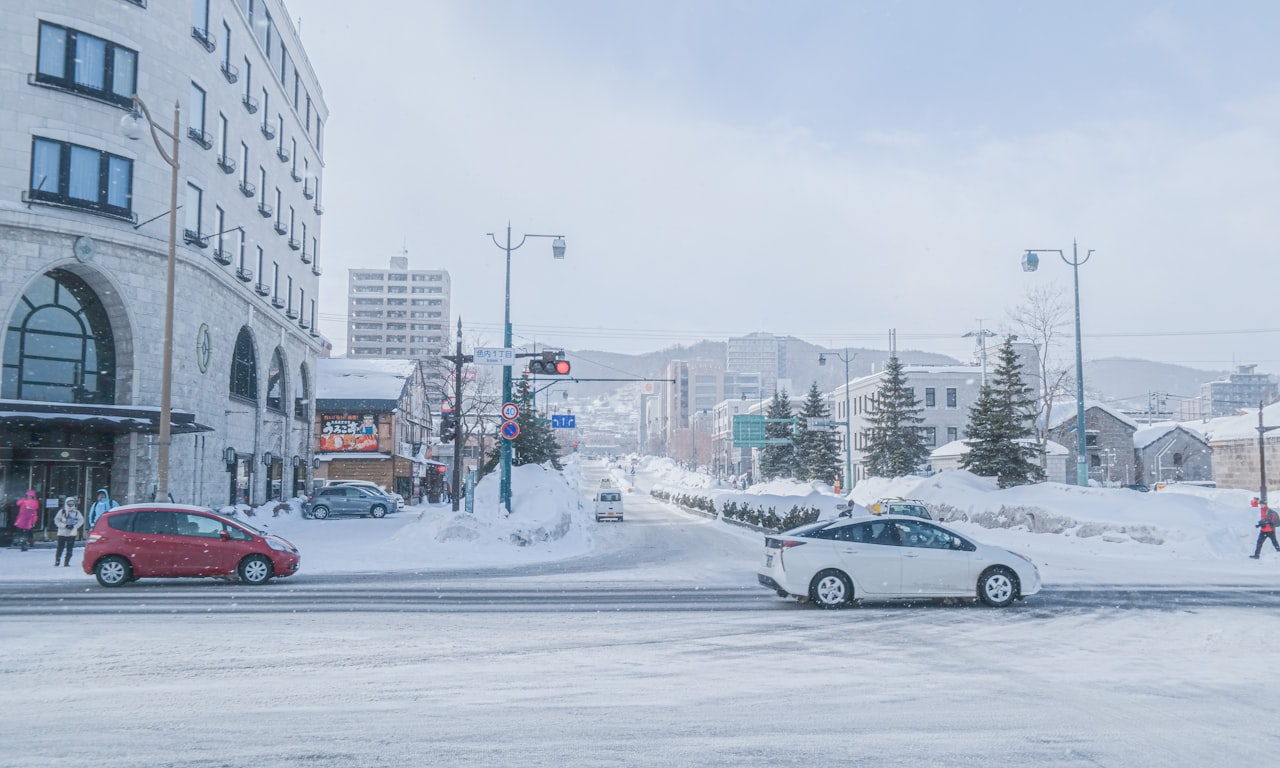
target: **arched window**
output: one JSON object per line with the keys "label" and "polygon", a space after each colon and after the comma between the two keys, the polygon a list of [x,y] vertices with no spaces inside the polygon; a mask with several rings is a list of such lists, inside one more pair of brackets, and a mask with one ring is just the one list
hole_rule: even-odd
{"label": "arched window", "polygon": [[305,420],[308,416],[308,407],[310,398],[309,377],[309,370],[305,363],[300,366],[299,375],[299,379],[295,388],[294,413],[295,418]]}
{"label": "arched window", "polygon": [[254,350],[252,337],[247,328],[241,328],[236,341],[231,369],[230,388],[230,395],[257,402],[257,396],[256,356]]}
{"label": "arched window", "polygon": [[285,400],[285,369],[281,350],[277,348],[272,356],[268,377],[266,400],[266,407],[271,410],[283,412]]}
{"label": "arched window", "polygon": [[4,351],[2,398],[53,402],[113,404],[115,399],[115,353],[113,336],[106,312],[94,291],[79,277],[68,271],[56,269],[40,276],[20,299],[7,328]]}

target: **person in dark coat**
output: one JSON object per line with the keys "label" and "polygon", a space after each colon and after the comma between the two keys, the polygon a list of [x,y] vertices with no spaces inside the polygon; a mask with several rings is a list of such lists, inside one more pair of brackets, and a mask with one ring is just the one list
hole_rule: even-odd
{"label": "person in dark coat", "polygon": [[1249,557],[1258,560],[1264,543],[1268,538],[1276,551],[1280,553],[1280,543],[1277,543],[1276,526],[1280,524],[1280,515],[1269,508],[1267,504],[1263,503],[1259,505],[1260,519],[1256,525],[1259,529],[1259,533],[1254,554]]}

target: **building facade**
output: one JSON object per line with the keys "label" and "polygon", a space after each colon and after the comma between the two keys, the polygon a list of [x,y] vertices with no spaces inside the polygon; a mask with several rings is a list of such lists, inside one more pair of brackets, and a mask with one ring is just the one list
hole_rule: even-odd
{"label": "building facade", "polygon": [[389,269],[350,269],[348,275],[347,357],[356,358],[430,358],[448,354],[449,335],[448,328],[451,290],[449,272],[442,270],[410,269],[407,256],[391,257]]}
{"label": "building facade", "polygon": [[771,395],[779,380],[787,378],[786,347],[784,341],[769,333],[758,332],[739,337],[731,337],[727,339],[726,350],[725,370],[759,374],[766,397]]}
{"label": "building facade", "polygon": [[[1099,403],[1089,403],[1085,409],[1086,463],[1090,484],[1109,486],[1127,485],[1137,482],[1138,471],[1134,437],[1137,430],[1137,424],[1118,410]],[[1049,438],[1066,447],[1069,452],[1066,475],[1061,477],[1048,476],[1049,481],[1078,484],[1077,462],[1078,440],[1076,429],[1077,410],[1075,400],[1055,404],[1046,421]]]}
{"label": "building facade", "polygon": [[[297,35],[279,0],[197,0],[181,3],[20,0],[7,4],[0,39],[0,242],[0,305],[5,321],[0,417],[0,493],[4,509],[31,487],[49,510],[71,495],[86,503],[104,485],[121,503],[153,498],[157,481],[157,435],[163,385],[168,252],[173,246],[170,493],[178,501],[220,506],[235,501],[258,504],[305,487],[311,466],[313,369],[321,343],[315,324],[319,277],[323,128],[329,113]],[[159,133],[130,115],[136,92]],[[132,140],[124,125],[141,126],[141,140]]]}
{"label": "building facade", "polygon": [[1273,375],[1256,372],[1255,365],[1241,365],[1225,379],[1201,384],[1201,397],[1200,412],[1191,418],[1212,418],[1235,415],[1247,409],[1256,409],[1260,404],[1269,405],[1280,399],[1280,389]]}

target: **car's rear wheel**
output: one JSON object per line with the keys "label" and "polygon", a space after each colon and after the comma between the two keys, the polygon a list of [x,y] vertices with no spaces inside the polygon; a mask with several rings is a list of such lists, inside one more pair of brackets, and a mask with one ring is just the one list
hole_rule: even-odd
{"label": "car's rear wheel", "polygon": [[850,579],[843,573],[832,568],[818,573],[811,582],[809,595],[812,602],[825,609],[832,609],[841,607],[850,603],[853,598],[853,589]]}
{"label": "car's rear wheel", "polygon": [[268,581],[273,575],[273,568],[270,560],[261,555],[251,555],[242,560],[238,568],[238,574],[241,581],[246,584],[253,585],[261,585]]}
{"label": "car's rear wheel", "polygon": [[982,602],[989,606],[999,608],[1006,607],[1012,603],[1017,596],[1018,591],[1016,577],[1008,568],[997,566],[986,570],[978,580],[978,594]]}
{"label": "car's rear wheel", "polygon": [[383,518],[387,513],[386,507],[382,505],[373,505],[370,510],[370,515],[375,518]]}
{"label": "car's rear wheel", "polygon": [[328,517],[329,513],[329,509],[322,505],[320,506],[313,506],[311,513],[311,517],[318,519],[324,519]]}
{"label": "car's rear wheel", "polygon": [[113,555],[104,558],[95,565],[95,575],[99,584],[105,587],[117,587],[133,580],[131,565],[125,558]]}

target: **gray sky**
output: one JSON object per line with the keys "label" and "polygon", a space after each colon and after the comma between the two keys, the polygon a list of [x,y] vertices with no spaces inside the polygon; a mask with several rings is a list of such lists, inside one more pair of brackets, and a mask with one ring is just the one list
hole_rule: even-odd
{"label": "gray sky", "polygon": [[1268,2],[880,2],[384,0],[359,13],[340,0],[287,0],[328,103],[321,329],[343,348],[347,267],[382,267],[406,245],[413,267],[449,269],[466,336],[501,342],[504,255],[484,234],[512,224],[514,233],[564,233],[569,257],[553,262],[548,241],[531,240],[512,256],[512,315],[518,341],[629,352],[764,330],[827,345],[878,345],[896,327],[900,346],[967,356],[973,345],[959,336],[982,322],[997,329],[1032,284],[1071,286],[1071,269],[1051,254],[1029,275],[1018,264],[1025,248],[1097,249],[1080,273],[1086,359],[1125,354],[1213,369],[1251,361],[1280,373],[1280,316],[1268,298],[1277,274],[1280,144],[1280,53],[1271,38],[1280,21],[1280,4]]}

